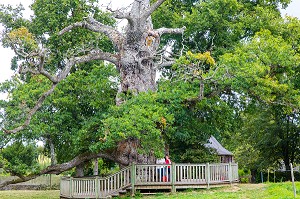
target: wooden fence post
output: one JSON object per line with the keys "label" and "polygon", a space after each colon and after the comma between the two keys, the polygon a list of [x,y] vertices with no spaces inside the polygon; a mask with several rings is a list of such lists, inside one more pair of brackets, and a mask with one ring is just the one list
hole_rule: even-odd
{"label": "wooden fence post", "polygon": [[69,186],[70,198],[74,197],[73,196],[73,191],[72,182],[73,178],[71,176],[70,179],[69,185],[70,187]]}
{"label": "wooden fence post", "polygon": [[52,190],[52,174],[48,174],[50,175],[50,180],[49,178],[50,182],[50,190]]}
{"label": "wooden fence post", "polygon": [[233,168],[231,162],[229,162],[228,175],[230,184],[232,184],[233,178]]}
{"label": "wooden fence post", "polygon": [[176,167],[174,162],[172,162],[171,169],[171,174],[172,172],[171,177],[172,191],[171,189],[172,193],[174,193],[176,192],[175,184],[176,176]]}
{"label": "wooden fence post", "polygon": [[131,170],[131,188],[132,188],[131,192],[131,196],[134,196],[135,194],[135,187],[136,173],[136,167],[135,163],[132,163]]}
{"label": "wooden fence post", "polygon": [[96,176],[95,179],[95,192],[96,198],[99,198],[99,183],[98,176]]}
{"label": "wooden fence post", "polygon": [[294,198],[296,198],[296,188],[294,180],[294,176],[293,167],[292,163],[290,163],[291,173],[292,182],[294,195]]}
{"label": "wooden fence post", "polygon": [[208,162],[206,165],[206,177],[207,187],[209,190],[210,186],[210,166]]}

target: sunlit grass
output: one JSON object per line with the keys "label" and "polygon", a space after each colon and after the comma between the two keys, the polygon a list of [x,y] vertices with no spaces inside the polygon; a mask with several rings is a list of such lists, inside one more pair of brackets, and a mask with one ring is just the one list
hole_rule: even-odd
{"label": "sunlit grass", "polygon": [[8,191],[0,191],[0,198],[3,199],[58,199],[60,194],[59,195],[59,190],[43,190],[39,191],[33,190],[10,190]]}
{"label": "sunlit grass", "polygon": [[[230,186],[223,187],[219,188],[203,189],[191,190],[179,191],[174,194],[168,193],[158,193],[153,196],[144,196],[138,193],[136,198],[155,199],[199,199],[197,198],[206,199],[294,199],[292,183],[291,182],[287,182],[283,183],[251,184],[241,184]],[[11,191],[0,191],[0,199],[9,199],[13,198],[24,199],[59,199],[59,190],[24,191],[24,190],[17,191],[16,189]],[[297,199],[300,199],[300,182],[295,184],[299,191],[297,191]],[[124,198],[130,198],[129,196],[127,197],[121,197]]]}
{"label": "sunlit grass", "polygon": [[[154,196],[147,197],[147,199],[153,198],[158,199],[199,199],[197,198],[206,199],[294,199],[293,191],[292,182],[285,182],[287,183],[283,183],[251,184],[241,184],[220,188],[214,188],[207,190],[205,189],[189,191],[178,192],[175,194],[158,194]],[[300,199],[300,182],[295,184],[297,188],[298,186],[299,191],[297,191],[297,197],[295,197]]]}

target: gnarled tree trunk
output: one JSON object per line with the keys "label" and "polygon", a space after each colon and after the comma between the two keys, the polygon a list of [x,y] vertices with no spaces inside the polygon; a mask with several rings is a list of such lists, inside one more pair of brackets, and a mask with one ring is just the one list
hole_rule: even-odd
{"label": "gnarled tree trunk", "polygon": [[[147,12],[151,9],[149,0],[141,1],[136,0],[133,4],[130,14],[128,17],[128,23],[125,34],[124,41],[120,50],[120,55],[119,62],[117,66],[120,72],[121,82],[119,93],[128,93],[135,95],[141,92],[154,91],[156,90],[156,79],[157,65],[154,60],[158,49],[162,32],[153,29],[151,17]],[[137,150],[140,142],[136,139],[128,139],[119,143],[115,153],[116,159],[120,159],[118,162],[129,163],[133,162],[140,163],[155,163],[155,157],[151,154],[138,154]],[[116,104],[120,105],[123,101],[118,95],[116,98]]]}
{"label": "gnarled tree trunk", "polygon": [[[156,56],[159,45],[160,37],[159,33],[153,29],[152,21],[150,15],[147,19],[143,15],[143,11],[149,9],[150,5],[148,0],[144,1],[135,1],[132,6],[130,19],[126,29],[124,41],[120,50],[120,58],[118,67],[120,72],[121,80],[121,86],[119,92],[130,92],[133,94],[138,94],[139,92],[156,91],[156,83],[155,79],[156,75],[156,68],[154,58]],[[117,97],[117,105],[123,102],[119,100]]]}

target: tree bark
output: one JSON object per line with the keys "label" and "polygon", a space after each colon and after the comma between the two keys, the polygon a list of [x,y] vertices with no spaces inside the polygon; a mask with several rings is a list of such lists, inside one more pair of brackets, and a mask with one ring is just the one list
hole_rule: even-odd
{"label": "tree bark", "polygon": [[75,177],[83,177],[84,176],[84,172],[85,162],[82,162],[82,163],[76,166],[76,173]]}
{"label": "tree bark", "polygon": [[250,170],[251,174],[251,183],[256,183],[256,181],[257,169],[252,169]]}
{"label": "tree bark", "polygon": [[155,158],[154,154],[142,154],[138,153],[138,149],[140,145],[140,143],[138,139],[134,138],[130,138],[122,141],[118,143],[118,145],[117,149],[115,149],[113,153],[113,157],[115,158],[115,161],[119,163],[121,167],[128,166],[129,164],[133,162],[135,163],[154,164],[155,162]]}
{"label": "tree bark", "polygon": [[98,158],[95,158],[94,160],[94,164],[93,175],[97,176],[99,173],[98,160]]}
{"label": "tree bark", "polygon": [[57,161],[55,151],[55,147],[53,143],[51,138],[48,139],[49,143],[50,149],[51,165],[56,165],[57,163]]}

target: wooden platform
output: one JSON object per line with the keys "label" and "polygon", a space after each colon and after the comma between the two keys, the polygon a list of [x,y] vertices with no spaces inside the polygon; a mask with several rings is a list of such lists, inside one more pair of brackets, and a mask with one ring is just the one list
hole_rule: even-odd
{"label": "wooden platform", "polygon": [[117,196],[120,192],[124,192],[130,188],[131,195],[135,194],[136,190],[160,190],[164,189],[174,192],[178,189],[199,188],[208,188],[238,182],[238,165],[229,163],[229,164],[177,164],[174,163],[170,165],[148,165],[134,164],[112,175],[105,178],[93,177],[82,178],[62,177],[61,180],[60,194],[61,198],[108,198],[113,196]]}

